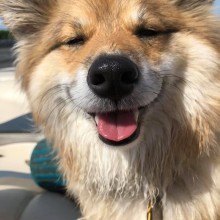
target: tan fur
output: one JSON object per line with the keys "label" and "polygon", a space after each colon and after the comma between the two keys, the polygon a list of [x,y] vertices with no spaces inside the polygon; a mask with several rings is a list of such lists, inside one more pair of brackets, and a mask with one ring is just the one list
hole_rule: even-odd
{"label": "tan fur", "polygon": [[[66,178],[68,193],[78,198],[83,215],[82,219],[95,220],[137,220],[146,220],[147,206],[150,200],[154,200],[158,195],[162,196],[163,220],[220,220],[220,150],[219,146],[220,116],[220,29],[219,21],[211,14],[211,0],[121,0],[67,0],[63,1],[17,0],[3,0],[0,4],[7,24],[18,40],[16,50],[17,56],[17,74],[22,80],[22,85],[29,98],[35,119],[42,128],[48,138],[53,141],[59,153],[60,169]],[[98,137],[94,120],[88,113],[88,105],[95,106],[101,111],[114,110],[110,102],[106,101],[104,109],[101,101],[91,96],[87,104],[83,95],[84,83],[88,70],[95,58],[103,53],[124,54],[134,61],[142,69],[142,75],[148,66],[152,71],[152,90],[118,104],[120,109],[136,108],[149,94],[148,107],[141,121],[141,136],[126,148],[114,149],[104,144]],[[147,39],[141,39],[133,33],[139,25],[165,32],[169,30],[172,32]],[[86,36],[85,45],[69,47],[63,43],[80,33]],[[160,93],[157,103],[150,104],[153,99]],[[65,93],[69,87],[72,99]]]}

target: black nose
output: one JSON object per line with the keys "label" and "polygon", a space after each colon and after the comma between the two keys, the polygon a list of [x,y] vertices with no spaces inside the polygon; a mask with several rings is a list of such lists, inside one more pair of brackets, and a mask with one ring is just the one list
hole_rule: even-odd
{"label": "black nose", "polygon": [[104,98],[108,98],[117,101],[130,94],[131,94],[134,88],[138,81],[139,77],[139,71],[137,65],[129,59],[125,57],[117,55],[108,55],[104,56],[100,56],[92,65],[89,70],[87,81],[90,88],[97,96]]}

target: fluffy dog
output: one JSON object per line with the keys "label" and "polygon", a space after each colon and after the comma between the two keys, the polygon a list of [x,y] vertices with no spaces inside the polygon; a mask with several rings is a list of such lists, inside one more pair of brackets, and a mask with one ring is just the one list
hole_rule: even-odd
{"label": "fluffy dog", "polygon": [[15,50],[17,57],[17,75],[29,99],[35,120],[56,147],[59,154],[59,166],[66,179],[68,193],[78,198],[84,220],[142,220],[151,219],[152,215],[157,220],[220,220],[220,151],[219,142],[220,120],[220,30],[219,21],[212,14],[212,2],[205,0],[51,0],[1,0],[1,8],[4,20],[18,41]]}

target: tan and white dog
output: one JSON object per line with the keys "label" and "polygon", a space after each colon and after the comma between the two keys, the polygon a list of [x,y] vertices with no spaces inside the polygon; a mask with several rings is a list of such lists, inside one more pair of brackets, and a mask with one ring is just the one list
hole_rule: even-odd
{"label": "tan and white dog", "polygon": [[[68,193],[78,198],[83,215],[82,219],[95,220],[146,220],[152,213],[155,220],[220,220],[220,149],[219,142],[220,122],[220,28],[219,21],[212,14],[212,3],[207,0],[18,0],[1,0],[0,7],[6,23],[18,41],[15,49],[17,56],[17,75],[28,96],[35,120],[41,127],[47,136],[57,147],[60,161],[59,166],[66,179]],[[153,206],[148,213],[149,204]]]}

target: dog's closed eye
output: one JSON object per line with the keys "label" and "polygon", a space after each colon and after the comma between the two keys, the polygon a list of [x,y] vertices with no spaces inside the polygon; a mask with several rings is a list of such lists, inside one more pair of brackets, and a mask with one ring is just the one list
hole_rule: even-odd
{"label": "dog's closed eye", "polygon": [[176,30],[171,29],[169,30],[159,30],[152,28],[148,28],[141,26],[137,28],[134,34],[138,37],[141,38],[152,38],[157,37],[163,35],[170,34],[178,31]]}
{"label": "dog's closed eye", "polygon": [[65,44],[69,46],[79,46],[84,44],[86,40],[84,36],[78,36],[74,38],[68,40]]}
{"label": "dog's closed eye", "polygon": [[161,32],[154,29],[147,28],[143,27],[138,27],[135,32],[135,35],[139,37],[140,38],[155,37],[159,35],[160,33],[161,35]]}

